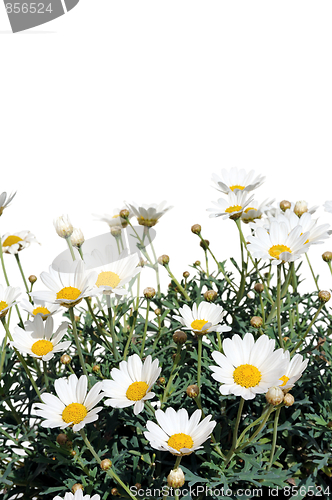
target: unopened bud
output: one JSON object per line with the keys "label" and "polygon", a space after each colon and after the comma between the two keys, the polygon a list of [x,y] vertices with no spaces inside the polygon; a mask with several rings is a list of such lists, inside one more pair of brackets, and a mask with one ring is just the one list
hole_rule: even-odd
{"label": "unopened bud", "polygon": [[37,277],[34,275],[30,275],[28,279],[31,284],[33,284],[37,281]]}
{"label": "unopened bud", "polygon": [[294,399],[293,395],[290,393],[286,393],[284,396],[283,403],[284,401],[285,406],[291,406],[293,405],[295,400]]}
{"label": "unopened bud", "polygon": [[63,445],[67,442],[68,438],[66,434],[62,433],[61,433],[57,436],[56,440],[59,445]]}
{"label": "unopened bud", "polygon": [[70,455],[74,457],[75,455],[76,457],[76,451],[74,450],[73,449],[70,453]]}
{"label": "unopened bud", "polygon": [[84,237],[83,232],[79,229],[75,228],[70,238],[71,238],[71,242],[74,247],[80,248],[83,244],[85,240]]}
{"label": "unopened bud", "polygon": [[134,485],[137,490],[140,490],[141,488],[141,484],[139,483],[135,483],[135,485]]}
{"label": "unopened bud", "polygon": [[118,226],[115,226],[110,228],[110,231],[113,237],[114,236],[116,238],[120,237],[122,229]]}
{"label": "unopened bud", "polygon": [[199,395],[200,391],[199,387],[196,385],[191,385],[187,387],[186,392],[187,396],[191,398],[195,398]]}
{"label": "unopened bud", "polygon": [[118,491],[117,488],[112,488],[111,491],[111,495],[114,496],[120,496]]}
{"label": "unopened bud", "polygon": [[143,268],[147,263],[147,261],[142,258],[140,258],[139,263],[138,261],[137,267],[141,267]]}
{"label": "unopened bud", "polygon": [[194,265],[196,266],[200,266],[201,262],[198,260],[196,261],[195,261]]}
{"label": "unopened bud", "polygon": [[155,312],[156,316],[160,316],[162,312],[160,308],[156,308],[154,312]]}
{"label": "unopened bud", "polygon": [[263,322],[262,318],[257,316],[253,316],[250,320],[250,323],[252,327],[256,328],[260,328],[262,326]]}
{"label": "unopened bud", "polygon": [[187,279],[190,275],[191,274],[187,271],[186,271],[184,272],[183,273],[183,277]]}
{"label": "unopened bud", "polygon": [[332,252],[328,251],[327,251],[322,254],[322,259],[326,262],[330,262],[332,259]]}
{"label": "unopened bud", "polygon": [[284,398],[284,394],[282,390],[279,386],[270,387],[266,394],[266,401],[270,404],[274,405],[274,406],[278,405],[283,402]]}
{"label": "unopened bud", "polygon": [[105,471],[110,469],[112,465],[112,464],[111,460],[107,459],[105,459],[100,462],[100,468]]}
{"label": "unopened bud", "polygon": [[286,210],[291,208],[291,204],[290,202],[286,200],[282,200],[280,203],[280,208],[282,211],[286,211]]}
{"label": "unopened bud", "polygon": [[120,217],[125,219],[129,217],[129,210],[127,209],[122,209],[120,212]]}
{"label": "unopened bud", "polygon": [[157,385],[164,385],[166,383],[166,379],[164,377],[160,377],[157,381]]}
{"label": "unopened bud", "polygon": [[329,291],[320,291],[318,294],[318,296],[319,300],[323,303],[325,303],[329,301],[331,297],[331,295]]}
{"label": "unopened bud", "polygon": [[53,221],[57,234],[61,237],[65,238],[69,238],[72,234],[74,229],[69,219],[68,215],[61,215],[63,216],[59,217]]}
{"label": "unopened bud", "polygon": [[185,477],[183,472],[181,468],[179,466],[177,469],[171,470],[167,478],[167,482],[168,486],[176,489],[181,487],[184,485],[185,481]]}
{"label": "unopened bud", "polygon": [[167,265],[168,264],[170,259],[169,256],[164,254],[165,255],[160,256],[158,259],[159,264],[163,265]]}
{"label": "unopened bud", "polygon": [[74,494],[75,494],[75,492],[79,490],[83,490],[84,489],[82,484],[78,483],[77,483],[73,485],[71,489]]}
{"label": "unopened bud", "polygon": [[200,242],[200,246],[205,250],[207,250],[207,249],[209,246],[209,240],[201,240]]}
{"label": "unopened bud", "polygon": [[148,299],[152,299],[155,295],[156,293],[155,289],[151,287],[148,287],[143,290],[144,297]]}
{"label": "unopened bud", "polygon": [[254,287],[254,289],[257,293],[261,294],[264,290],[264,285],[261,283],[256,283]]}
{"label": "unopened bud", "polygon": [[183,344],[186,342],[187,338],[187,334],[184,332],[180,330],[177,330],[173,335],[173,341],[177,344]]}
{"label": "unopened bud", "polygon": [[191,229],[192,233],[196,234],[197,235],[201,233],[201,226],[198,224],[196,224],[192,226]]}
{"label": "unopened bud", "polygon": [[215,291],[213,290],[207,290],[203,295],[205,300],[209,302],[213,302],[217,299],[218,295],[219,294]]}
{"label": "unopened bud", "polygon": [[94,365],[92,369],[93,372],[96,373],[100,371],[100,365],[96,364],[98,365]]}
{"label": "unopened bud", "polygon": [[306,201],[302,200],[297,202],[296,203],[294,207],[294,213],[299,217],[301,217],[304,213],[308,211],[308,206]]}
{"label": "unopened bud", "polygon": [[60,358],[60,362],[65,365],[69,364],[71,361],[71,357],[67,354],[63,354]]}

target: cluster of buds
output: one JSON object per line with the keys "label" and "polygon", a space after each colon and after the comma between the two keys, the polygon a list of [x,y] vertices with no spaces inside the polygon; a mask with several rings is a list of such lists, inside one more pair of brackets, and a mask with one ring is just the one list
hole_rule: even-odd
{"label": "cluster of buds", "polygon": [[284,391],[278,386],[272,386],[274,387],[270,387],[265,396],[266,396],[266,401],[270,404],[274,406],[276,406],[284,402],[285,406],[292,406],[294,402],[294,397],[289,393],[284,393]]}

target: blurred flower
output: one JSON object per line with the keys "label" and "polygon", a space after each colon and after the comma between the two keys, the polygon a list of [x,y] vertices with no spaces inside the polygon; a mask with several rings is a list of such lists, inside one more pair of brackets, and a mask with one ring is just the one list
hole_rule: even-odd
{"label": "blurred flower", "polygon": [[229,170],[223,169],[221,171],[221,178],[216,174],[212,173],[212,180],[216,185],[216,189],[226,194],[230,192],[242,191],[246,191],[248,192],[253,190],[260,186],[264,181],[266,177],[259,175],[255,177],[255,172],[256,171],[252,170],[247,173],[246,170],[233,167]]}
{"label": "blurred flower", "polygon": [[223,319],[226,313],[221,306],[211,303],[205,302],[201,302],[198,307],[194,302],[192,310],[186,303],[182,308],[179,309],[180,316],[175,314],[174,318],[184,326],[184,329],[192,330],[197,335],[203,335],[208,333],[217,331],[220,332],[226,332],[231,330],[231,327],[224,325],[218,325]]}
{"label": "blurred flower", "polygon": [[149,227],[155,226],[161,216],[165,214],[169,210],[174,207],[169,206],[165,209],[166,201],[164,201],[158,205],[156,204],[147,205],[145,204],[139,205],[135,203],[130,204],[126,202],[126,205],[133,213],[137,218],[138,224]]}
{"label": "blurred flower", "polygon": [[285,351],[284,356],[287,362],[286,368],[283,376],[278,379],[280,387],[284,390],[290,390],[294,386],[296,381],[301,377],[303,372],[306,368],[310,359],[303,360],[302,355],[296,354],[290,361],[290,355],[289,351]]}
{"label": "blurred flower", "polygon": [[69,323],[63,322],[54,334],[53,329],[53,318],[49,317],[43,324],[43,320],[39,315],[35,317],[33,322],[29,321],[25,322],[25,330],[19,327],[15,327],[13,335],[13,342],[10,342],[12,346],[22,353],[27,353],[33,357],[42,359],[44,362],[52,359],[55,353],[67,350],[71,344],[71,341],[60,342],[67,332],[68,324]]}
{"label": "blurred flower", "polygon": [[[20,307],[31,315],[34,316],[40,315],[42,318],[44,320],[56,313],[61,309],[61,306],[56,304],[49,304],[44,301],[35,300],[33,305],[32,303],[25,299],[20,300]],[[47,308],[46,306],[47,303]]]}
{"label": "blurred flower", "polygon": [[20,251],[30,246],[30,243],[38,243],[34,235],[29,231],[23,231],[16,233],[12,234],[7,232],[2,238],[2,248],[3,252],[12,254],[16,254]]}
{"label": "blurred flower", "polygon": [[5,288],[1,285],[0,286],[0,318],[3,318],[7,313],[12,306],[16,304],[18,298],[21,294],[21,289],[18,287],[13,287],[9,286]]}
{"label": "blurred flower", "polygon": [[74,432],[80,431],[87,423],[95,422],[98,418],[98,414],[104,407],[94,407],[105,395],[101,393],[102,387],[102,382],[97,382],[87,394],[88,379],[84,374],[78,379],[76,375],[72,374],[68,379],[64,378],[56,379],[54,383],[54,387],[58,397],[48,393],[42,393],[41,398],[44,403],[35,403],[39,409],[35,411],[37,415],[46,419],[40,423],[43,428],[52,428],[59,427],[63,429],[71,425]]}
{"label": "blurred flower", "polygon": [[222,217],[223,219],[232,218],[232,219],[239,218],[244,210],[252,205],[253,200],[253,196],[247,199],[248,193],[245,191],[236,190],[235,192],[230,191],[228,194],[226,199],[220,197],[216,202],[212,202],[217,208],[208,208],[207,211],[212,212],[208,217]]}
{"label": "blurred flower", "polygon": [[53,220],[53,222],[57,233],[60,237],[65,238],[69,238],[72,234],[74,229],[69,219],[68,215],[63,215]]}
{"label": "blurred flower", "polygon": [[161,451],[168,451],[174,455],[188,455],[198,449],[202,448],[201,444],[208,440],[216,424],[216,421],[210,421],[212,417],[210,414],[199,423],[202,413],[200,409],[196,410],[189,419],[189,417],[186,409],[183,408],[176,411],[170,406],[165,412],[159,409],[154,414],[159,425],[151,421],[147,421],[146,426],[148,430],[143,434],[150,443],[151,447]]}
{"label": "blurred flower", "polygon": [[323,205],[325,211],[328,212],[332,213],[332,201],[326,201]]}
{"label": "blurred flower", "polygon": [[2,192],[0,195],[0,216],[2,215],[3,211],[10,203],[16,194],[16,192],[13,193],[7,196],[7,194],[6,192]]}
{"label": "blurred flower", "polygon": [[[127,221],[123,218],[120,215],[121,210],[122,210],[126,207],[121,208],[123,209],[116,208],[113,212],[113,215],[105,214],[101,215],[93,214],[92,215],[97,218],[96,220],[102,221],[107,223],[108,224],[110,228],[117,227],[121,227],[119,228],[126,227],[127,225]],[[130,210],[127,218],[130,219],[133,215],[132,211]]]}
{"label": "blurred flower", "polygon": [[283,354],[283,349],[274,350],[275,342],[273,339],[269,339],[267,335],[261,335],[255,343],[252,333],[246,333],[243,339],[237,334],[230,339],[225,339],[222,345],[224,354],[217,351],[212,352],[212,357],[218,366],[209,366],[213,372],[212,377],[222,384],[219,389],[222,395],[234,394],[236,396],[242,396],[243,399],[248,400],[255,398],[256,394],[266,393],[271,386],[275,385],[285,372],[287,365],[287,361]]}
{"label": "blurred flower", "polygon": [[57,495],[57,496],[52,499],[55,500],[100,500],[100,495],[96,494],[92,496],[88,495],[84,495],[82,489],[77,489],[74,494],[70,492],[65,493],[65,495],[63,498]]}
{"label": "blurred flower", "polygon": [[134,405],[134,414],[137,415],[144,409],[144,401],[151,399],[156,395],[150,390],[160,375],[161,370],[158,359],[152,360],[151,355],[147,356],[143,364],[138,354],[135,354],[128,357],[128,361],[121,361],[118,368],[111,369],[111,376],[114,380],[103,380],[103,388],[106,397],[112,398],[105,400],[105,404],[117,408],[122,408]]}
{"label": "blurred flower", "polygon": [[82,229],[75,228],[72,233],[70,238],[71,240],[72,246],[79,248],[83,245],[84,241],[85,241],[83,233],[81,230]]}

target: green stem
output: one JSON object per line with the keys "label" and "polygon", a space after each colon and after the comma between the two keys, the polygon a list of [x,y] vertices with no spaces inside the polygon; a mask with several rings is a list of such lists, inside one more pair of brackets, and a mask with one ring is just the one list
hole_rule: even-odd
{"label": "green stem", "polygon": [[278,332],[279,342],[281,347],[284,348],[284,344],[282,336],[281,321],[281,267],[279,264],[277,271],[277,314]]}
{"label": "green stem", "polygon": [[217,334],[218,344],[218,349],[221,353],[222,351],[222,345],[221,336],[219,331],[217,331],[216,334]]}
{"label": "green stem", "polygon": [[137,288],[137,296],[135,309],[133,313],[133,322],[127,341],[126,345],[124,350],[123,359],[126,360],[127,355],[132,339],[134,331],[136,324],[138,314],[139,300],[140,274],[138,275]]}
{"label": "green stem", "polygon": [[314,272],[312,267],[307,253],[305,253],[308,264],[312,275],[318,292],[319,292],[318,279],[319,278],[315,276]]}
{"label": "green stem", "polygon": [[6,351],[7,345],[7,340],[8,336],[7,331],[6,331],[2,346],[2,349],[0,363],[0,379],[2,374],[4,364]]}
{"label": "green stem", "polygon": [[8,278],[5,267],[3,256],[2,244],[1,237],[0,238],[0,256],[3,272],[7,286],[10,286]]}
{"label": "green stem", "polygon": [[108,318],[109,326],[112,338],[112,350],[115,361],[117,361],[118,357],[118,352],[116,347],[117,345],[117,341],[115,331],[114,324],[112,316],[112,311],[110,295],[106,294],[106,300],[108,312]]}
{"label": "green stem", "polygon": [[179,362],[181,353],[181,344],[178,344],[177,347],[177,351],[176,355],[172,368],[170,376],[161,401],[162,405],[167,400],[168,394],[174,378],[175,376],[175,369],[177,366]]}
{"label": "green stem", "polygon": [[15,257],[20,271],[25,287],[27,293],[29,298],[29,301],[32,302],[32,300],[29,294],[30,292],[22,267],[19,256],[18,252],[16,255],[15,253]]}
{"label": "green stem", "polygon": [[238,305],[241,300],[243,296],[245,287],[246,269],[246,264],[244,258],[244,248],[243,241],[244,239],[241,227],[241,219],[239,218],[235,221],[238,228],[240,237],[241,261],[242,265],[241,266],[241,278],[240,285],[237,296],[236,305]]}
{"label": "green stem", "polygon": [[161,295],[159,271],[158,263],[154,247],[152,241],[149,228],[147,232],[148,238],[152,251],[155,262],[154,266],[156,274],[157,286],[157,295],[159,299]]}
{"label": "green stem", "polygon": [[308,334],[311,328],[318,316],[321,310],[325,304],[323,302],[319,307],[313,319],[307,329],[305,333],[301,338],[292,351],[291,350],[290,356],[292,356],[301,345]]}
{"label": "green stem", "polygon": [[265,327],[265,310],[262,297],[262,295],[260,292],[259,297],[260,301],[261,311],[263,323],[262,325],[264,329]]}
{"label": "green stem", "polygon": [[206,267],[206,273],[207,277],[209,277],[209,273],[208,260],[207,250],[205,248],[204,250],[205,255]]}
{"label": "green stem", "polygon": [[237,452],[248,446],[260,432],[262,430],[266,423],[270,415],[274,410],[276,408],[272,405],[269,405],[268,409],[261,424],[260,425],[248,440],[237,448],[236,448],[235,452]]}
{"label": "green stem", "polygon": [[90,298],[86,298],[85,300],[87,304],[89,311],[95,323],[100,336],[101,336],[107,347],[110,351],[112,351],[112,347],[110,343],[108,341],[102,329],[99,324],[95,315],[91,304],[91,300]]}
{"label": "green stem", "polygon": [[273,463],[273,460],[275,452],[276,445],[277,435],[278,422],[281,409],[281,407],[278,407],[276,411],[274,423],[273,434],[272,447],[271,449],[270,460],[267,468],[269,471]]}
{"label": "green stem", "polygon": [[43,362],[44,379],[44,380],[46,388],[47,389],[49,388],[49,384],[47,372],[47,364],[44,360]]}
{"label": "green stem", "polygon": [[203,336],[199,335],[197,341],[198,339],[197,354],[198,359],[197,366],[197,385],[200,391],[201,381],[201,374],[202,356],[202,337]]}
{"label": "green stem", "polygon": [[[136,498],[131,492],[127,485],[126,486],[123,482],[115,472],[111,468],[107,470],[106,469],[106,473],[122,487],[127,493],[132,500],[136,500]],[[89,441],[85,433],[84,428],[79,431],[81,435],[85,444],[90,451],[93,456],[100,465],[102,461],[98,455]]]}
{"label": "green stem", "polygon": [[74,262],[76,259],[72,244],[70,236],[66,238],[65,238],[73,260]]}
{"label": "green stem", "polygon": [[227,466],[232,457],[233,456],[237,441],[238,431],[242,413],[243,408],[244,404],[244,399],[241,397],[236,420],[234,429],[233,434],[232,446],[227,455],[225,461],[225,467]]}
{"label": "green stem", "polygon": [[180,291],[187,301],[190,301],[190,297],[189,296],[182,286],[176,279],[175,277],[170,270],[169,266],[168,264],[164,264],[164,266],[168,272],[172,280],[173,280],[177,287],[179,291]]}
{"label": "green stem", "polygon": [[143,336],[142,341],[141,350],[140,354],[141,358],[143,357],[145,345],[147,329],[148,325],[148,320],[150,305],[150,301],[148,298],[147,300],[146,317],[145,322]]}
{"label": "green stem", "polygon": [[258,419],[257,419],[246,427],[243,431],[238,439],[236,444],[236,448],[238,448],[245,435],[250,429],[258,424],[265,416],[266,411],[268,411],[269,407],[269,405],[265,405],[267,406],[264,408],[262,413]]}
{"label": "green stem", "polygon": [[84,375],[86,375],[89,381],[88,375],[80,344],[77,333],[76,323],[73,308],[72,306],[70,309],[69,307],[69,313],[73,328],[73,333],[74,339],[78,353],[80,361]]}

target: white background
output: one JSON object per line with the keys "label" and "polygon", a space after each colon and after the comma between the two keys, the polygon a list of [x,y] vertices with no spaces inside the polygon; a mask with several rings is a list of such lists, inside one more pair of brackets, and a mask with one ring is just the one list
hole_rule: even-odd
{"label": "white background", "polygon": [[[65,247],[53,228],[53,218],[68,212],[74,225],[80,227],[88,238],[107,231],[107,225],[93,220],[92,213],[111,213],[126,200],[142,203],[158,203],[165,199],[174,207],[157,225],[156,254],[169,253],[171,268],[179,278],[192,262],[205,256],[189,227],[199,222],[219,261],[239,254],[235,222],[209,218],[206,210],[221,194],[211,186],[211,173],[235,166],[266,175],[266,182],[256,192],[258,201],[267,198],[305,200],[312,206],[331,199],[332,33],[331,27],[332,5],[330,1],[203,1],[81,0],[77,7],[64,16],[46,25],[23,33],[11,34],[4,6],[0,10],[1,76],[1,104],[0,191],[18,190],[16,198],[0,219],[1,234],[29,229],[43,245],[34,245],[20,254],[25,273],[39,275]],[[332,241],[309,250],[315,270],[323,275],[319,282],[322,288],[331,288],[331,277],[321,255],[323,251],[332,250]],[[14,258],[5,254],[11,285],[22,286]],[[314,282],[307,271],[303,290],[314,290]],[[332,216],[321,208],[317,213],[323,222],[332,222]],[[146,276],[145,284],[154,286],[153,274]],[[162,268],[164,287],[169,281]],[[39,280],[34,289],[45,288]]]}

